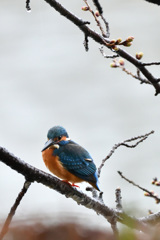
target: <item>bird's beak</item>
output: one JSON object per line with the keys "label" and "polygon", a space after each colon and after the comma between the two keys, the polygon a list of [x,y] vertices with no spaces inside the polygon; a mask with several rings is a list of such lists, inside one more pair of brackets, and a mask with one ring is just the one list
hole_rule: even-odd
{"label": "bird's beak", "polygon": [[55,141],[54,143],[53,139],[49,139],[45,144],[42,150],[40,151],[42,152],[48,148],[52,145],[54,145]]}

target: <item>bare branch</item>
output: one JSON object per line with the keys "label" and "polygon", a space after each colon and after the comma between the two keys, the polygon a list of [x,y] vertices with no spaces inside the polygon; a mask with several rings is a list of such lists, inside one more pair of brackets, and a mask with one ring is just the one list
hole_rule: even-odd
{"label": "bare branch", "polygon": [[143,83],[147,84],[151,84],[151,82],[150,82],[146,79],[140,77],[140,75],[138,76],[127,70],[126,68],[122,67],[121,66],[122,71],[123,71],[134,78],[140,81],[141,85]]}
{"label": "bare branch", "polygon": [[27,11],[31,11],[30,2],[30,0],[26,0],[26,7]]}
{"label": "bare branch", "polygon": [[98,0],[92,0],[93,2],[100,14],[103,14],[103,10],[101,5],[100,4]]}
{"label": "bare branch", "polygon": [[157,204],[158,203],[160,202],[160,198],[155,194],[154,193],[153,191],[150,191],[143,187],[142,187],[139,185],[135,183],[131,180],[130,180],[123,175],[122,172],[118,171],[118,174],[124,179],[131,184],[145,192],[145,194],[144,195],[155,199]]}
{"label": "bare branch", "polygon": [[113,232],[116,239],[118,239],[119,235],[119,232],[117,226],[117,221],[114,217],[114,219],[111,223],[111,227]]}
{"label": "bare branch", "polygon": [[[151,219],[146,218],[148,219],[143,218],[143,221],[140,219],[133,217],[128,216],[128,215],[121,211],[113,210],[115,209],[110,208],[102,203],[91,198],[85,194],[72,187],[66,183],[65,183],[61,181],[55,177],[40,170],[32,166],[17,158],[11,154],[6,150],[5,149],[0,147],[0,161],[4,163],[10,167],[14,170],[23,175],[29,182],[33,182],[35,181],[57,191],[68,198],[71,198],[80,205],[86,206],[85,207],[93,210],[98,214],[103,216],[112,226],[113,228],[113,224],[117,221],[122,223],[128,226],[129,227],[141,230],[141,231],[148,232],[149,230],[148,226],[146,224],[150,224],[151,220]],[[156,212],[154,221],[159,221],[159,214],[157,213]]]}
{"label": "bare branch", "polygon": [[118,171],[118,174],[124,179],[131,184],[146,192],[148,191],[148,190],[142,187],[141,187],[137,184],[127,178],[123,175],[121,171]]}
{"label": "bare branch", "polygon": [[118,211],[122,211],[122,203],[121,199],[122,201],[121,193],[121,189],[118,187],[115,192],[116,197],[116,201],[117,205],[116,203],[116,208]]}
{"label": "bare branch", "polygon": [[[83,0],[88,8],[88,9],[91,13],[95,20],[97,24],[97,25],[99,28],[101,32],[103,37],[107,37],[106,33],[105,33],[101,24],[99,20],[98,19],[98,18],[94,12],[91,8],[87,1],[88,0]],[[98,1],[96,0],[92,0],[97,4],[98,4]],[[100,5],[99,6],[100,8]]]}
{"label": "bare branch", "polygon": [[104,52],[103,46],[102,45],[99,49],[104,58],[115,58],[120,56],[118,54],[110,55],[106,55]]}
{"label": "bare branch", "polygon": [[101,191],[102,192],[97,192],[95,188],[89,186],[89,187],[86,188],[86,191],[90,191],[92,193],[92,197],[102,203],[104,203],[103,198],[103,192]]}
{"label": "bare branch", "polygon": [[[147,137],[155,132],[154,131],[154,130],[150,131],[149,133],[135,137],[132,138],[124,141],[125,142],[130,142],[141,138],[145,140],[146,138]],[[142,141],[143,141],[143,140],[142,139]]]}
{"label": "bare branch", "polygon": [[[103,159],[101,164],[98,169],[98,177],[100,177],[101,170],[105,163],[112,155],[115,151],[115,150],[121,146],[129,147],[130,148],[134,148],[140,143],[147,139],[149,135],[153,134],[154,133],[153,129],[152,131],[144,135],[139,136],[131,138],[119,143],[114,145],[109,154]],[[137,143],[131,145],[127,144],[127,143],[138,140],[139,138],[140,140],[136,142]]]}
{"label": "bare branch", "polygon": [[106,29],[106,37],[109,38],[110,37],[110,33],[109,24],[104,17],[102,13],[101,16],[101,17],[105,25]]}
{"label": "bare branch", "polygon": [[148,80],[154,87],[156,91],[155,94],[155,96],[159,94],[160,92],[160,86],[157,78],[156,78],[145,68],[141,62],[132,56],[128,54],[128,53],[121,49],[120,48],[117,52],[120,56],[124,58],[134,65],[134,66],[140,70],[140,71]]}
{"label": "bare branch", "polygon": [[[79,27],[81,31],[83,31],[84,34],[91,38],[98,43],[110,49],[110,50],[115,52],[111,46],[109,45],[110,41],[108,38],[103,36],[103,34],[101,35],[93,30],[86,26],[85,21],[77,17],[66,9],[59,3],[55,0],[43,0],[46,1],[52,7],[62,15],[69,20],[74,24]],[[139,60],[132,56],[130,54],[118,47],[116,51],[117,54],[125,59],[139,69],[139,70],[144,76],[152,85],[155,89],[156,90],[155,95],[158,95],[160,92],[160,88],[159,79],[155,78],[147,69],[143,64],[143,63],[139,61]]]}
{"label": "bare branch", "polygon": [[103,15],[103,11],[102,7],[99,2],[98,0],[92,0],[98,11],[101,17],[102,21],[103,21],[106,28],[106,33],[105,35],[108,39],[110,35],[109,24],[106,20]]}
{"label": "bare branch", "polygon": [[154,226],[159,223],[160,223],[160,212],[152,214],[151,214],[145,217],[140,218],[139,220],[143,222],[144,223],[151,224],[149,225],[154,225]]}
{"label": "bare branch", "polygon": [[147,66],[160,65],[160,62],[153,62],[149,63],[142,63],[143,66]]}
{"label": "bare branch", "polygon": [[14,215],[15,215],[16,210],[20,203],[22,199],[26,193],[31,184],[31,182],[29,182],[26,180],[21,191],[20,192],[14,204],[11,209],[5,222],[0,233],[0,240],[2,240],[4,236],[7,232],[10,224]]}
{"label": "bare branch", "polygon": [[5,149],[0,147],[0,161],[4,163],[10,167],[14,170],[23,175],[28,181],[33,182],[35,181],[57,191],[68,198],[72,198],[73,200],[77,202],[77,204],[85,206],[86,208],[93,209],[96,213],[101,215],[105,217],[110,223],[110,219],[115,217],[115,211],[112,209],[91,198],[85,194],[72,187],[68,184],[51,175],[44,172],[36,168],[17,158],[11,154],[6,150]]}
{"label": "bare branch", "polygon": [[85,35],[84,44],[85,50],[88,51],[89,49],[89,43],[88,45],[89,42],[88,37],[89,36]]}

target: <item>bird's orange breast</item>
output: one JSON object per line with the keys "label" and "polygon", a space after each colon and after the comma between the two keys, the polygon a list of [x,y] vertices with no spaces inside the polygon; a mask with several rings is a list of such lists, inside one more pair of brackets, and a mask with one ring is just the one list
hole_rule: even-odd
{"label": "bird's orange breast", "polygon": [[85,181],[72,174],[67,170],[65,169],[60,161],[58,156],[54,156],[53,153],[54,149],[49,148],[42,152],[42,157],[45,164],[48,169],[55,175],[60,178],[64,180],[66,180],[70,182],[75,183]]}

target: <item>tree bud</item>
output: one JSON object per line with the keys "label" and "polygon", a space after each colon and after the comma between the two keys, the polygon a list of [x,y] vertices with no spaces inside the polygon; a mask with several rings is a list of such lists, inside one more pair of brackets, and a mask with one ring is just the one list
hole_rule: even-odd
{"label": "tree bud", "polygon": [[90,8],[86,6],[82,6],[82,8],[80,8],[84,11],[88,11],[89,9]]}
{"label": "tree bud", "polygon": [[123,46],[128,47],[130,47],[132,44],[133,43],[129,41],[125,41],[123,44]]}
{"label": "tree bud", "polygon": [[112,62],[111,64],[110,62],[110,67],[114,68],[119,67],[117,63],[116,62]]}
{"label": "tree bud", "polygon": [[122,41],[121,37],[120,39],[119,37],[116,41],[116,44],[120,44]]}
{"label": "tree bud", "polygon": [[125,63],[123,58],[120,58],[119,60],[119,64],[122,66],[124,66]]}
{"label": "tree bud", "polygon": [[143,52],[138,52],[140,53],[136,53],[136,57],[139,61],[143,56]]}
{"label": "tree bud", "polygon": [[118,51],[120,49],[115,45],[113,45],[112,48],[114,51]]}
{"label": "tree bud", "polygon": [[144,196],[149,196],[151,195],[147,192],[144,192]]}
{"label": "tree bud", "polygon": [[109,44],[112,45],[114,45],[116,42],[116,40],[114,39],[112,39]]}
{"label": "tree bud", "polygon": [[95,12],[95,16],[98,17],[100,16],[100,14],[98,10],[96,11]]}
{"label": "tree bud", "polygon": [[155,184],[156,186],[160,186],[160,181],[156,181]]}
{"label": "tree bud", "polygon": [[132,42],[134,39],[134,37],[132,36],[129,37],[125,40],[128,42]]}

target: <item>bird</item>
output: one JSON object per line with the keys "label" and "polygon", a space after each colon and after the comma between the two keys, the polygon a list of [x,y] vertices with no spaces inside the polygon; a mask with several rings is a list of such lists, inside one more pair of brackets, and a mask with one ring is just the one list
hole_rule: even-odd
{"label": "bird", "polygon": [[45,164],[48,169],[55,175],[72,186],[79,187],[74,183],[79,183],[84,181],[87,182],[97,190],[100,191],[98,184],[98,178],[96,166],[90,154],[85,149],[75,142],[70,139],[68,134],[64,127],[60,126],[55,126],[50,128],[47,135],[48,140],[45,144],[42,150],[42,157]]}

